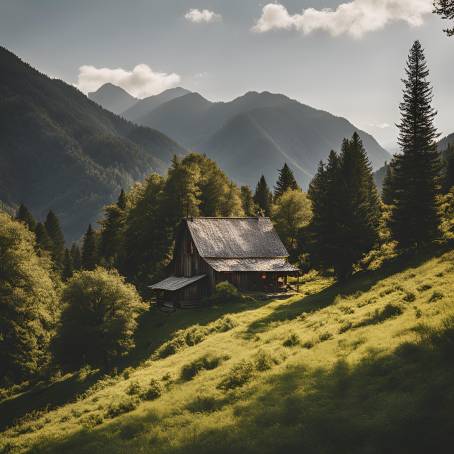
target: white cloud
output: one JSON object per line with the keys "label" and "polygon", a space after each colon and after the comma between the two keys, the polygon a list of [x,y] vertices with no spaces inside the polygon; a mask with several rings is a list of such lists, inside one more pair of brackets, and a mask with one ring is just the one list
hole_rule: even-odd
{"label": "white cloud", "polygon": [[421,26],[424,21],[424,16],[431,13],[433,8],[433,0],[351,0],[350,2],[341,4],[335,9],[327,8],[318,10],[314,8],[304,9],[301,14],[290,14],[284,6],[278,3],[270,3],[264,6],[261,15],[252,30],[258,32],[265,32],[275,29],[297,30],[305,34],[318,30],[329,32],[333,36],[346,34],[358,39],[368,32],[380,30],[390,23],[401,21],[413,26]]}
{"label": "white cloud", "polygon": [[185,19],[191,22],[196,23],[205,23],[218,22],[222,20],[222,16],[212,11],[205,9],[201,10],[197,9],[191,9],[184,15]]}
{"label": "white cloud", "polygon": [[106,83],[111,83],[124,89],[132,95],[140,98],[157,94],[167,89],[177,86],[181,79],[179,75],[174,73],[167,73],[155,72],[147,64],[139,64],[130,71],[120,68],[110,69],[112,68],[99,68],[89,65],[82,65],[79,69],[78,81],[76,85],[79,89],[85,93],[95,91],[101,86]]}

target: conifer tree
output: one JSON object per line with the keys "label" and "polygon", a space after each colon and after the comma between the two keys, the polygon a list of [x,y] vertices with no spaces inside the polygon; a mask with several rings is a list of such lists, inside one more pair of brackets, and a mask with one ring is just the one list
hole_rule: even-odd
{"label": "conifer tree", "polygon": [[34,232],[36,227],[36,222],[33,216],[24,204],[21,204],[18,209],[16,215],[16,220],[17,220],[23,223],[27,226],[30,231]]}
{"label": "conifer tree", "polygon": [[42,251],[44,251],[51,252],[52,244],[46,229],[44,225],[40,222],[38,222],[35,229],[36,243],[37,248]]}
{"label": "conifer tree", "polygon": [[258,207],[258,208],[262,210],[265,216],[271,216],[272,200],[272,195],[267,184],[265,177],[262,175],[257,185],[256,190],[254,196],[254,201]]}
{"label": "conifer tree", "polygon": [[354,264],[378,242],[379,227],[381,214],[379,196],[373,178],[371,166],[359,135],[354,133],[352,139],[343,141],[341,154],[338,156],[332,151],[326,165],[321,164],[316,176],[310,185],[309,194],[313,207],[313,218],[311,229],[314,238],[316,255],[321,264],[328,268],[333,267],[338,279],[347,279],[352,273]]}
{"label": "conifer tree", "polygon": [[[435,0],[434,4],[435,8],[434,12],[441,16],[444,19],[450,20],[454,20],[454,0]],[[454,36],[454,26],[453,28],[444,30],[448,36]]]}
{"label": "conifer tree", "polygon": [[58,218],[52,210],[50,210],[46,218],[45,225],[46,230],[51,242],[51,254],[54,264],[57,269],[62,269],[63,265],[64,254],[65,248],[65,242],[63,232],[62,232]]}
{"label": "conifer tree", "polygon": [[121,248],[121,244],[125,221],[126,213],[126,197],[124,191],[122,190],[116,204],[109,205],[104,208],[104,218],[101,222],[100,244],[99,251],[100,256],[105,259],[108,265],[113,266],[118,266],[118,258]]}
{"label": "conifer tree", "polygon": [[257,213],[257,208],[254,201],[253,194],[249,186],[241,186],[240,190],[241,194],[241,198],[243,210],[246,216],[255,216]]}
{"label": "conifer tree", "polygon": [[445,192],[448,192],[454,185],[454,144],[449,144],[447,149],[445,153],[445,168],[443,185]]}
{"label": "conifer tree", "polygon": [[385,176],[383,181],[382,194],[382,199],[383,203],[387,205],[391,205],[393,202],[393,197],[392,178],[393,174],[392,163],[388,164],[386,164]]}
{"label": "conifer tree", "polygon": [[70,251],[66,247],[64,255],[62,274],[62,277],[65,281],[71,278],[73,274],[74,270],[74,267],[72,257]]}
{"label": "conifer tree", "polygon": [[295,190],[300,189],[297,183],[293,173],[289,167],[286,162],[283,167],[279,170],[279,174],[274,191],[274,198],[277,199],[288,190]]}
{"label": "conifer tree", "polygon": [[439,154],[436,149],[436,139],[438,135],[433,122],[436,113],[431,105],[432,97],[432,89],[428,79],[429,73],[423,49],[419,41],[416,41],[412,47],[408,59],[406,70],[406,79],[404,79],[403,101],[400,105],[401,117],[399,128],[399,142],[402,152],[394,157],[392,163],[392,177],[386,186],[390,191],[392,206],[389,224],[392,236],[398,243],[400,248],[417,247],[436,238],[439,234],[440,217],[438,207],[437,196],[440,190],[439,181],[440,165]]}
{"label": "conifer tree", "polygon": [[82,267],[82,262],[80,248],[74,243],[73,243],[70,251],[73,268],[74,271],[79,271]]}
{"label": "conifer tree", "polygon": [[84,235],[82,251],[82,268],[85,270],[94,270],[98,262],[97,245],[97,241],[96,234],[92,228],[91,224],[90,224],[85,235]]}

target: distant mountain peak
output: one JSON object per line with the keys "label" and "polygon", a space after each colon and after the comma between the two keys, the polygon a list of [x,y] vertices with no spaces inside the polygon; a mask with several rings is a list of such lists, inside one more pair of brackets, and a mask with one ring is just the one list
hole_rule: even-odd
{"label": "distant mountain peak", "polygon": [[103,107],[107,110],[109,110],[114,113],[119,114],[135,104],[138,100],[127,92],[126,90],[109,82],[104,84],[94,92],[89,92],[87,95],[89,99],[95,102]]}

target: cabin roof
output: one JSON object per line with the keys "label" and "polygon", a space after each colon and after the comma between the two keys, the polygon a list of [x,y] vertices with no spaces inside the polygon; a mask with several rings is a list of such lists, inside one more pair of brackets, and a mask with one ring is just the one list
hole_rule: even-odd
{"label": "cabin roof", "polygon": [[299,272],[298,268],[288,263],[285,258],[236,258],[232,259],[218,258],[205,258],[206,262],[215,270],[219,272],[247,272],[251,271],[256,272],[277,272],[290,273],[290,274]]}
{"label": "cabin roof", "polygon": [[188,277],[183,277],[171,276],[149,287],[152,289],[157,290],[175,291],[181,289],[194,283],[198,281],[206,276],[205,274],[196,276]]}
{"label": "cabin roof", "polygon": [[263,217],[237,218],[200,218],[190,218],[186,220],[187,225],[199,254],[204,258],[223,258],[227,259],[250,258],[286,258],[289,254],[276,232],[270,219]]}

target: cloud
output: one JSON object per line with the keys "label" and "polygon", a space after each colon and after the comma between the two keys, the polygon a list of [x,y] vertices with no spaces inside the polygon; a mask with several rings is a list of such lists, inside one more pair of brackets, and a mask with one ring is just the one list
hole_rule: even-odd
{"label": "cloud", "polygon": [[319,30],[327,32],[334,36],[346,34],[356,38],[361,38],[364,34],[382,29],[387,25],[394,22],[405,22],[411,26],[421,26],[424,21],[424,16],[431,13],[433,8],[433,0],[351,0],[350,2],[341,4],[335,9],[328,8],[324,9],[307,8],[303,10],[301,14],[290,14],[284,6],[278,3],[270,3],[264,6],[261,15],[252,30],[261,33],[276,29],[296,30],[306,34]]}
{"label": "cloud", "polygon": [[222,16],[212,11],[205,9],[201,10],[197,9],[191,9],[184,15],[185,19],[191,22],[196,23],[205,23],[218,22],[222,20]]}
{"label": "cloud", "polygon": [[155,72],[147,64],[139,64],[130,71],[120,68],[113,69],[109,68],[99,68],[89,65],[82,65],[79,69],[78,81],[76,85],[78,89],[85,93],[97,90],[101,86],[106,83],[111,83],[124,89],[132,95],[140,98],[157,94],[167,89],[177,86],[181,79],[179,75],[174,73],[167,73]]}

